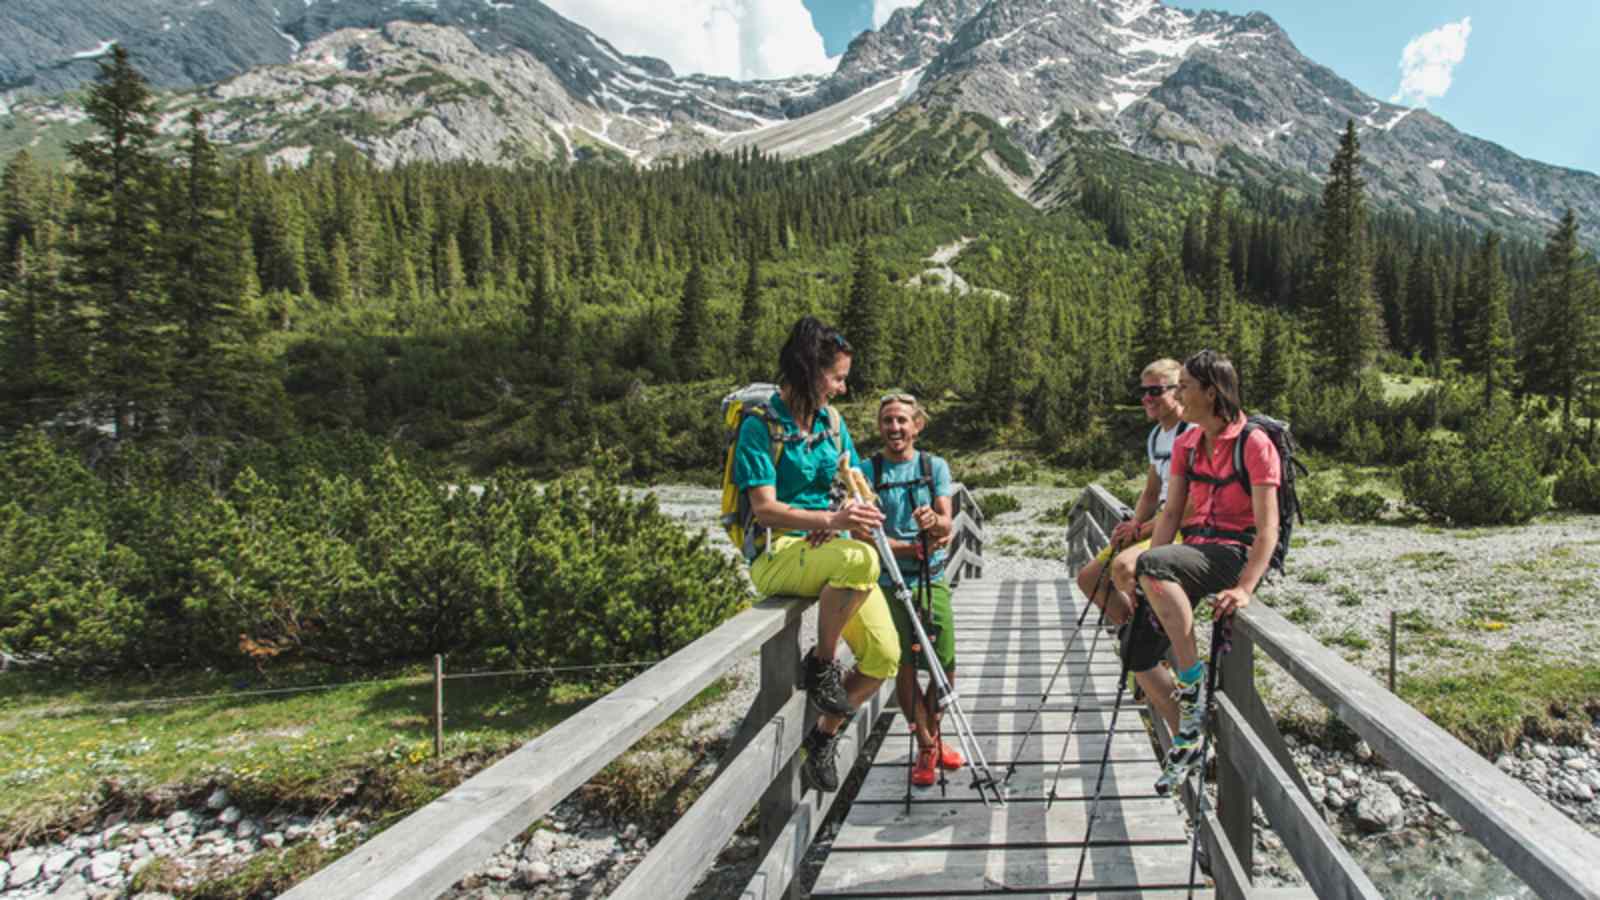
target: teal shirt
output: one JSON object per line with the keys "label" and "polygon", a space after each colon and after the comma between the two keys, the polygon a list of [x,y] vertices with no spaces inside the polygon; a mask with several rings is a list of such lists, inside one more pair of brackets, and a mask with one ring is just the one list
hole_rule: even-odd
{"label": "teal shirt", "polygon": [[[922,451],[917,451],[910,460],[903,462],[884,461],[885,472],[880,479],[874,469],[873,458],[866,458],[860,466],[868,481],[874,485],[881,480],[885,486],[879,493],[880,505],[885,517],[885,531],[890,538],[905,541],[915,540],[920,533],[911,512],[922,505],[932,507],[934,498],[953,496],[952,474],[944,459],[931,455],[932,489],[921,485],[897,488],[890,485],[919,481],[922,475],[920,458]],[[915,586],[919,575],[919,564],[915,558],[897,557],[897,563],[908,586]],[[930,570],[936,573],[932,580],[939,583],[943,578],[943,566],[947,551],[941,548],[935,551],[930,560]],[[884,572],[880,577],[880,585],[886,588],[893,586],[892,577]]]}
{"label": "teal shirt", "polygon": [[[814,416],[811,432],[815,442],[787,442],[774,468],[771,452],[771,440],[767,425],[759,416],[748,416],[741,425],[736,445],[732,481],[742,489],[770,485],[775,486],[778,500],[797,509],[826,510],[830,505],[830,488],[834,480],[840,454],[832,440],[822,437],[831,422],[836,422],[841,438],[841,446],[853,467],[859,467],[860,460],[847,428],[837,410],[828,407]],[[800,434],[800,429],[779,393],[774,392],[769,403],[789,436]]]}

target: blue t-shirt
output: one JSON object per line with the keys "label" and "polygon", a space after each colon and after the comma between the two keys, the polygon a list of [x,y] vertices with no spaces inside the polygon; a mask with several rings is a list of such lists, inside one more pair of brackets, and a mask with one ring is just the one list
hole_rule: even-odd
{"label": "blue t-shirt", "polygon": [[[891,485],[919,482],[922,477],[921,451],[917,451],[909,461],[895,462],[884,459],[884,474],[879,478],[871,458],[862,461],[861,468],[869,483],[876,485],[880,479],[885,485],[879,493],[880,505],[885,516],[885,531],[890,538],[905,541],[915,540],[920,532],[911,513],[916,507],[927,506],[932,507],[934,498],[953,496],[951,471],[945,460],[930,454],[932,482],[931,490],[920,483],[907,487],[895,487]],[[897,563],[908,586],[915,586],[919,575],[919,564],[915,558],[897,557]],[[946,552],[943,548],[934,551],[929,566],[936,582],[943,579],[943,568]],[[880,577],[880,586],[892,587],[892,577],[884,572]]]}
{"label": "blue t-shirt", "polygon": [[[824,510],[830,507],[830,489],[836,475],[840,451],[831,439],[823,436],[831,423],[837,423],[841,446],[853,467],[859,467],[860,460],[847,428],[838,412],[830,407],[820,411],[813,418],[810,440],[786,442],[775,468],[772,457],[771,436],[766,422],[756,415],[748,416],[741,425],[735,451],[732,481],[742,489],[770,485],[775,486],[778,500],[797,509]],[[789,437],[800,435],[800,429],[779,393],[773,392],[769,404]]]}

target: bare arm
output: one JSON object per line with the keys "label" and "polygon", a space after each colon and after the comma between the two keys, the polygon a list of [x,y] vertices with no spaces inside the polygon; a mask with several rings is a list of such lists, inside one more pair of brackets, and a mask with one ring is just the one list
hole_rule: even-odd
{"label": "bare arm", "polygon": [[1182,521],[1182,514],[1187,502],[1187,475],[1171,474],[1168,490],[1168,498],[1157,519],[1155,528],[1151,536],[1151,544],[1152,548],[1170,544],[1175,537]]}
{"label": "bare arm", "polygon": [[1255,590],[1265,576],[1278,542],[1279,524],[1277,494],[1278,488],[1274,485],[1254,485],[1252,489],[1252,504],[1256,533],[1237,585],[1218,594],[1214,602],[1215,615],[1220,618],[1248,605]]}
{"label": "bare arm", "polygon": [[768,528],[810,532],[827,531],[847,531],[858,528],[868,529],[880,526],[883,520],[882,514],[873,506],[848,500],[837,510],[806,510],[796,508],[777,499],[775,486],[763,485],[749,488],[752,509],[759,524]]}

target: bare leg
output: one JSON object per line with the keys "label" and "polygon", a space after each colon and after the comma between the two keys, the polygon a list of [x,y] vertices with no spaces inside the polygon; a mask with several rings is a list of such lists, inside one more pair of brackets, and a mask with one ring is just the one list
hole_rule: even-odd
{"label": "bare leg", "polygon": [[920,747],[931,746],[932,740],[926,725],[926,712],[915,666],[907,664],[900,667],[896,676],[896,689],[899,705]]}
{"label": "bare leg", "polygon": [[1179,724],[1179,709],[1171,694],[1177,685],[1168,667],[1158,664],[1150,670],[1135,673],[1136,680],[1142,689],[1153,711],[1166,721],[1169,734],[1175,734]]}
{"label": "bare leg", "polygon": [[[1082,568],[1077,575],[1077,583],[1081,592],[1093,602],[1103,606],[1104,591],[1100,574],[1103,568],[1103,563],[1096,557]],[[1100,591],[1095,590],[1098,586],[1103,587]]]}
{"label": "bare leg", "polygon": [[1181,670],[1191,669],[1198,660],[1196,643],[1193,634],[1193,612],[1187,596],[1179,584],[1175,582],[1157,580],[1149,576],[1141,576],[1139,580],[1147,599],[1171,642],[1174,665]]}
{"label": "bare leg", "polygon": [[[864,675],[857,670],[852,670],[844,679],[844,686],[852,709],[857,709],[873,695],[877,692],[882,683],[882,679],[872,678]],[[836,733],[845,720],[844,717],[821,715],[818,720],[819,727],[828,734]]]}
{"label": "bare leg", "polygon": [[[937,699],[930,683],[929,689],[926,693],[924,707],[926,711],[927,721],[926,727],[929,737],[929,746],[937,743],[936,736],[940,735],[943,713],[937,704]],[[953,668],[945,673],[951,689],[955,691],[956,675]]]}
{"label": "bare leg", "polygon": [[868,598],[870,592],[827,586],[820,591],[818,601],[818,641],[815,653],[816,658],[826,663],[834,660],[844,627]]}

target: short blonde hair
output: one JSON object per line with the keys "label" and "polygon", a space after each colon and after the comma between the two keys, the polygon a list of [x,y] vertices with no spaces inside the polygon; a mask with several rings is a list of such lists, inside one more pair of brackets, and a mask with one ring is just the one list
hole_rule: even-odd
{"label": "short blonde hair", "polygon": [[914,395],[904,392],[893,392],[885,394],[881,397],[878,409],[877,420],[881,422],[881,418],[884,408],[892,403],[899,403],[909,406],[912,411],[912,418],[920,425],[925,426],[928,421],[928,414]]}
{"label": "short blonde hair", "polygon": [[1163,382],[1172,384],[1177,382],[1183,366],[1176,360],[1169,358],[1161,358],[1151,363],[1145,367],[1140,376],[1141,380],[1154,376],[1161,378]]}

